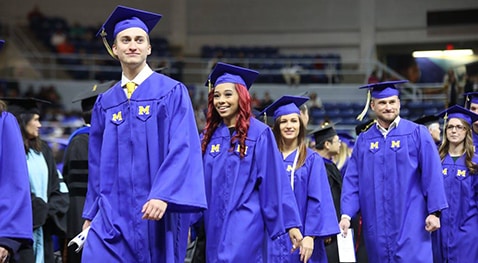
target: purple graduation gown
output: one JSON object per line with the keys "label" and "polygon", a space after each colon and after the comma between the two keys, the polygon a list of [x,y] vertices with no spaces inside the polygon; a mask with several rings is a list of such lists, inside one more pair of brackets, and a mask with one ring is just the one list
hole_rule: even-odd
{"label": "purple graduation gown", "polygon": [[18,123],[16,119],[11,113],[4,112],[0,114],[0,190],[0,246],[8,247],[16,254],[22,245],[32,245],[32,210],[28,172],[23,141]]}
{"label": "purple graduation gown", "polygon": [[287,177],[278,148],[270,128],[255,118],[251,118],[246,143],[246,155],[244,159],[240,159],[237,142],[233,147],[234,151],[230,151],[230,142],[231,136],[228,128],[222,122],[214,133],[203,156],[204,162],[206,189],[208,208],[204,213],[204,221],[206,236],[206,262],[261,262],[265,261],[264,253],[266,253],[265,238],[275,238],[284,233],[288,228],[301,226],[300,219],[290,185],[287,181]]}
{"label": "purple graduation gown", "polygon": [[478,147],[478,133],[476,133],[473,131],[472,130],[473,143],[475,147],[475,152],[477,151]]}
{"label": "purple graduation gown", "polygon": [[[323,158],[311,149],[307,149],[307,155],[304,165],[294,172],[294,193],[302,224],[301,232],[305,236],[313,236],[317,238],[314,241],[314,249],[311,257],[308,262],[313,263],[319,262],[324,263],[328,262],[323,238],[338,234],[340,232],[331,193]],[[291,254],[290,249],[292,246],[288,235],[282,235],[274,240],[269,240],[268,245],[268,262],[279,262],[283,263],[292,262],[300,262],[300,255],[298,250]],[[294,160],[297,151],[295,151],[283,160],[287,172],[289,176],[289,183]]]}
{"label": "purple graduation gown", "polygon": [[431,234],[425,230],[425,219],[432,212],[446,208],[447,204],[441,173],[441,163],[435,144],[426,128],[405,119],[401,119],[398,126],[390,131],[385,139],[376,125],[360,135],[357,140],[343,182],[341,204],[342,214],[353,216],[360,210],[362,214],[364,236],[369,262],[432,262]]}
{"label": "purple graduation gown", "polygon": [[[192,106],[186,87],[179,82],[158,73],[153,73],[135,90],[129,102],[119,83],[99,97],[93,111],[89,145],[89,180],[83,218],[92,220],[91,227],[83,252],[83,262],[183,262],[185,256],[189,223],[191,212],[199,212],[206,208],[203,172],[200,145]],[[159,199],[168,203],[167,211],[160,221],[142,220],[141,208],[149,199]]]}
{"label": "purple graduation gown", "polygon": [[[447,154],[442,163],[443,167],[443,175],[447,199],[449,204],[449,208],[444,210],[441,215],[441,228],[432,234],[434,263],[446,262],[451,263],[468,262],[478,259],[478,208],[477,204],[478,188],[478,174],[470,174],[465,164],[465,154],[455,161]],[[476,154],[473,159],[474,164],[478,163],[478,157]]]}

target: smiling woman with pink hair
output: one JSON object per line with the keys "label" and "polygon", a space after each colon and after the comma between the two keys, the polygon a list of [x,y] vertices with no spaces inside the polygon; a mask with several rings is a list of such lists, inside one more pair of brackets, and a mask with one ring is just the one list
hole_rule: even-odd
{"label": "smiling woman with pink hair", "polygon": [[301,224],[297,209],[291,189],[287,182],[287,178],[277,146],[270,128],[251,116],[251,100],[248,90],[258,75],[256,71],[219,62],[211,73],[208,82],[211,88],[209,93],[207,121],[202,140],[206,193],[208,208],[204,213],[204,223],[206,238],[206,262],[262,262],[265,251],[264,243],[265,239],[274,239],[288,232],[294,248],[299,248],[302,236],[298,228]]}

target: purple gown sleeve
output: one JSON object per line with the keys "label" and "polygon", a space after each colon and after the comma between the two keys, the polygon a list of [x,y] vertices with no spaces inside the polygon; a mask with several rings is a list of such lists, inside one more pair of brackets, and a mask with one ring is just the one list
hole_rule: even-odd
{"label": "purple gown sleeve", "polygon": [[175,88],[175,92],[168,98],[168,112],[170,120],[170,130],[168,131],[170,139],[165,146],[160,146],[168,150],[161,165],[154,178],[148,199],[156,198],[168,202],[168,210],[179,212],[195,212],[203,210],[206,206],[204,179],[203,173],[204,173],[201,148],[192,105],[186,88],[181,84]]}
{"label": "purple gown sleeve", "polygon": [[29,181],[23,140],[21,134],[18,123],[15,117],[7,112],[3,112],[0,116],[0,183],[0,238],[14,239],[21,240],[28,244],[32,242],[32,212]]}
{"label": "purple gown sleeve", "polygon": [[[89,142],[88,147],[88,182],[87,193],[82,217],[91,221],[98,211],[98,202],[100,182],[100,159],[103,141],[103,134],[105,126],[104,123],[103,110],[100,105],[100,103],[96,103],[93,109],[92,115]],[[103,95],[99,95],[98,101],[100,101]]]}
{"label": "purple gown sleeve", "polygon": [[[343,181],[341,197],[341,214],[345,214],[354,217],[360,209],[359,198],[359,187],[358,168],[357,163],[359,150],[354,149],[348,163],[348,165]],[[359,147],[361,141],[361,137],[359,136],[355,147]]]}
{"label": "purple gown sleeve", "polygon": [[420,126],[419,133],[419,138],[422,138],[416,143],[420,143],[419,158],[419,162],[421,163],[422,179],[421,177],[422,190],[427,199],[427,207],[429,213],[444,209],[448,207],[444,186],[441,168],[442,166],[436,146],[428,130],[424,127]]}
{"label": "purple gown sleeve", "polygon": [[315,153],[314,152],[311,162],[308,184],[307,194],[306,211],[303,235],[306,236],[310,236],[327,237],[336,234],[340,232],[337,221],[335,208],[333,202],[325,167],[322,157]]}
{"label": "purple gown sleeve", "polygon": [[271,130],[267,128],[258,140],[256,144],[256,153],[261,155],[257,157],[258,177],[262,180],[259,192],[260,196],[260,204],[263,217],[270,237],[273,239],[282,234],[289,228],[297,227],[299,228],[302,226],[295,198],[287,178],[282,159]]}

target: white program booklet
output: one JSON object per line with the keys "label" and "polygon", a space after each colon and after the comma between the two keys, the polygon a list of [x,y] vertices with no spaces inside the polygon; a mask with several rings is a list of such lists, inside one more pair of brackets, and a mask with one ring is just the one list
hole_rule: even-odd
{"label": "white program booklet", "polygon": [[353,231],[350,227],[347,231],[347,235],[345,238],[341,232],[337,236],[337,240],[339,259],[340,262],[356,262],[355,251],[353,239]]}
{"label": "white program booklet", "polygon": [[88,227],[72,239],[68,244],[68,246],[77,245],[77,249],[74,251],[78,253],[82,248],[86,240],[90,227]]}

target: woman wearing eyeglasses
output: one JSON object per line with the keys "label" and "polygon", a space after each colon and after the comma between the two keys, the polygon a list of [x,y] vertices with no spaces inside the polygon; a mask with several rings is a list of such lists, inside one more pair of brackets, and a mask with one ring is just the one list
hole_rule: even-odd
{"label": "woman wearing eyeglasses", "polygon": [[449,204],[449,208],[442,211],[441,216],[441,228],[432,233],[434,263],[447,262],[469,262],[478,259],[478,207],[477,203],[478,185],[478,157],[475,153],[473,144],[471,127],[472,123],[478,120],[478,115],[462,107],[456,105],[447,109],[439,115],[445,119],[445,135],[439,150],[443,168],[442,170],[446,195]]}

